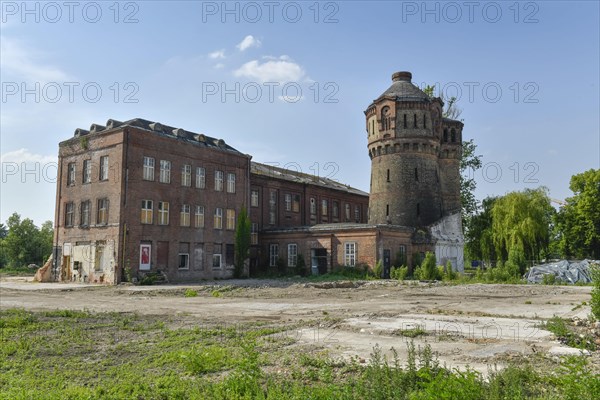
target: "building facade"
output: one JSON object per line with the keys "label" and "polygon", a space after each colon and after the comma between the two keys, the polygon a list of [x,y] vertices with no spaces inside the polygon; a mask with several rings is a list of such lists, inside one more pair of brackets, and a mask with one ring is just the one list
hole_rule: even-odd
{"label": "building facade", "polygon": [[412,84],[410,72],[394,73],[392,86],[369,105],[365,112],[368,154],[371,160],[370,194],[329,179],[253,162],[250,155],[244,154],[219,139],[139,118],[124,122],[109,119],[105,125],[93,124],[89,130],[77,129],[73,137],[59,144],[59,152],[53,260],[50,276],[53,280],[107,283],[112,284],[158,272],[172,282],[231,277],[233,273],[237,217],[244,206],[250,213],[252,246],[249,257],[250,275],[276,268],[296,269],[301,255],[305,263],[305,273],[325,273],[342,266],[373,265],[382,261],[386,275],[393,264],[413,265],[428,251],[435,251],[439,263],[450,261],[457,270],[462,270],[462,228],[460,216],[460,162],[463,123],[442,117],[442,99],[430,97]]}

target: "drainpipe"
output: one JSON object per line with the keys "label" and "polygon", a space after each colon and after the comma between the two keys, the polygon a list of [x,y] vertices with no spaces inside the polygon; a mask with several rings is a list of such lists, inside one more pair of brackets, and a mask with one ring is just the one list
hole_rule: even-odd
{"label": "drainpipe", "polygon": [[54,280],[58,280],[57,273],[59,268],[60,262],[58,258],[58,254],[59,232],[60,234],[59,226],[61,218],[61,210],[62,188],[62,174],[63,164],[62,162],[63,158],[60,154],[60,149],[59,152],[58,162],[57,181],[57,192],[55,219],[54,228],[55,232],[54,236],[53,253],[53,264],[51,272],[52,278]]}

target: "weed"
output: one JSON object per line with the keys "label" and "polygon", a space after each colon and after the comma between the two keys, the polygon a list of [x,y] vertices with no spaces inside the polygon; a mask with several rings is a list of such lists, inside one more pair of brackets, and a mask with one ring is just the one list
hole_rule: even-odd
{"label": "weed", "polygon": [[196,297],[198,296],[198,292],[195,290],[191,289],[187,288],[184,293],[184,297],[188,298],[191,297]]}

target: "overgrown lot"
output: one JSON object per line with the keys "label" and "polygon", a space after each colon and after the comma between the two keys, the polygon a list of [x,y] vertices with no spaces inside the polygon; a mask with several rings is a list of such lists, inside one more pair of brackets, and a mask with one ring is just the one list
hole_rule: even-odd
{"label": "overgrown lot", "polygon": [[0,310],[1,339],[0,344],[0,399],[327,399],[518,399],[522,398],[593,399],[600,398],[600,380],[584,357],[567,357],[550,368],[540,368],[534,360],[513,365],[499,371],[491,370],[486,378],[472,370],[462,371],[450,370],[440,365],[429,347],[416,348],[409,343],[408,359],[385,358],[378,347],[374,348],[370,363],[357,359],[346,361],[331,358],[327,353],[300,346],[285,331],[294,327],[286,324],[245,323],[233,326],[225,324],[186,324],[174,317],[140,315],[128,313],[97,313],[70,310],[33,312],[16,309]]}

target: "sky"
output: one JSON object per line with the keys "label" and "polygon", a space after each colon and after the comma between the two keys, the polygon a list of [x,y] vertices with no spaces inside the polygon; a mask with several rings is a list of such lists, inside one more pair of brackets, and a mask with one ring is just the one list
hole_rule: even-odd
{"label": "sky", "polygon": [[104,125],[109,118],[124,121],[138,117],[220,138],[257,161],[328,177],[368,192],[370,175],[364,109],[390,86],[394,71],[411,71],[416,85],[436,85],[436,95],[455,96],[464,123],[463,138],[474,140],[484,168],[474,172],[477,199],[527,188],[548,187],[551,198],[561,201],[572,195],[568,185],[572,175],[600,166],[599,5],[597,1],[456,2],[372,1],[223,2],[219,1],[40,2],[2,1],[1,5],[0,60],[1,101],[0,128],[1,179],[0,223],[16,212],[38,224],[54,218],[58,142],[71,138],[76,128],[88,129],[93,122]]}

